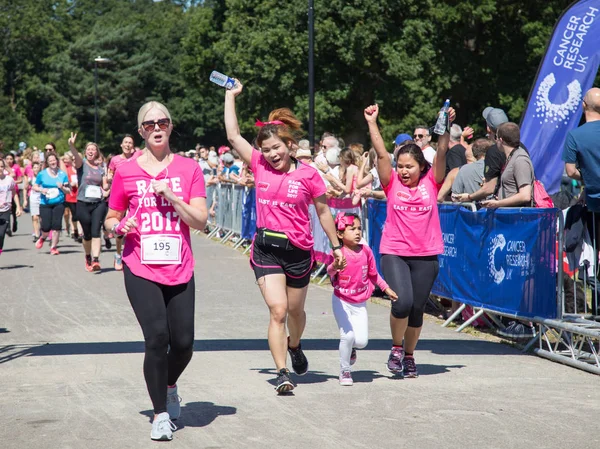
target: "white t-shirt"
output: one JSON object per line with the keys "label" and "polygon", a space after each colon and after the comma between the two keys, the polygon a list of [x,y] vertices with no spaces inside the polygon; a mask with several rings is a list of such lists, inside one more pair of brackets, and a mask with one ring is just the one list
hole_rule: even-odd
{"label": "white t-shirt", "polygon": [[422,150],[425,158],[428,163],[433,164],[434,159],[436,154],[436,152],[430,145]]}
{"label": "white t-shirt", "polygon": [[372,175],[373,179],[372,186],[372,190],[382,190],[382,188],[378,172],[376,167],[374,167],[368,172]]}

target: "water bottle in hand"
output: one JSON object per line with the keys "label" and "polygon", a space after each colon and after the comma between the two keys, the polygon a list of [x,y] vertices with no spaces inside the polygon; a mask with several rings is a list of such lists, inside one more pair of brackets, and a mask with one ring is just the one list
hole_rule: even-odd
{"label": "water bottle in hand", "polygon": [[217,71],[213,71],[210,76],[210,81],[216,84],[229,90],[233,88],[235,84],[235,80]]}
{"label": "water bottle in hand", "polygon": [[434,134],[442,135],[446,132],[446,128],[448,119],[448,113],[450,105],[450,100],[446,98],[446,100],[438,115],[438,118],[434,128]]}

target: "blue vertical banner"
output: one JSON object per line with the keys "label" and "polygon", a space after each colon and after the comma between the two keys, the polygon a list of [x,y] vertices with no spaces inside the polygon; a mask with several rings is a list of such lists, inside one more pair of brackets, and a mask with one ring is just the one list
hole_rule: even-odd
{"label": "blue vertical banner", "polygon": [[241,237],[248,240],[253,239],[256,229],[256,213],[255,190],[253,187],[248,189],[244,189],[242,200],[242,228]]}
{"label": "blue vertical banner", "polygon": [[563,12],[556,25],[539,69],[521,124],[521,141],[529,150],[537,178],[543,182],[548,192],[554,193],[559,190],[561,177],[564,170],[564,164],[561,158],[566,135],[572,129],[578,126],[582,110],[582,99],[588,89],[592,87],[600,62],[600,0],[581,0],[575,2]]}

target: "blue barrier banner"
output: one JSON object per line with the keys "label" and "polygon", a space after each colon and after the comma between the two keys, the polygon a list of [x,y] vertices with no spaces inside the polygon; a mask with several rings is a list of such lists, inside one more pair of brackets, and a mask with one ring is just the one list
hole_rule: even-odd
{"label": "blue barrier banner", "polygon": [[[445,252],[439,256],[439,274],[431,293],[474,306],[517,316],[557,318],[556,293],[557,272],[556,249],[556,229],[557,209],[523,208],[471,211],[459,205],[438,205]],[[376,259],[378,271],[381,275],[379,245],[386,216],[386,202],[369,199],[366,204],[369,223],[368,241]]]}
{"label": "blue barrier banner", "polygon": [[243,197],[242,218],[242,227],[241,238],[251,240],[256,232],[256,214],[255,191],[254,187],[249,189],[244,189]]}
{"label": "blue barrier banner", "polygon": [[387,214],[387,202],[378,200],[368,199],[367,202],[367,215],[369,222],[367,241],[374,255],[378,272],[381,274],[379,247],[383,229]]}
{"label": "blue barrier banner", "polygon": [[521,140],[530,152],[536,175],[544,184],[549,193],[556,193],[559,189],[564,167],[561,157],[567,133],[572,129],[578,126],[582,109],[582,98],[586,91],[592,87],[600,62],[600,0],[580,0],[572,4],[561,16],[557,22],[529,98],[528,104],[521,123]]}
{"label": "blue barrier banner", "polygon": [[439,257],[440,271],[432,293],[477,307],[524,317],[557,318],[556,291],[557,264],[556,259],[556,209],[508,209],[471,211],[454,205],[439,205],[439,211],[444,243],[444,254]]}

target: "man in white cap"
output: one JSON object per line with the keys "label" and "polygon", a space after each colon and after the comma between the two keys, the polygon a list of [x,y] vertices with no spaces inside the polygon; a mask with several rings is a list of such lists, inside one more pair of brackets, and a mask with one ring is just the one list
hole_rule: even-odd
{"label": "man in white cap", "polygon": [[[481,188],[477,192],[469,194],[462,194],[452,197],[456,201],[462,202],[479,201],[484,200],[489,196],[494,194],[499,177],[506,162],[506,155],[494,143],[487,151],[485,157],[484,182]],[[502,109],[490,107],[486,107],[483,112],[483,117],[486,121],[487,133],[489,139],[495,141],[498,127],[504,123],[509,122],[507,115]]]}

